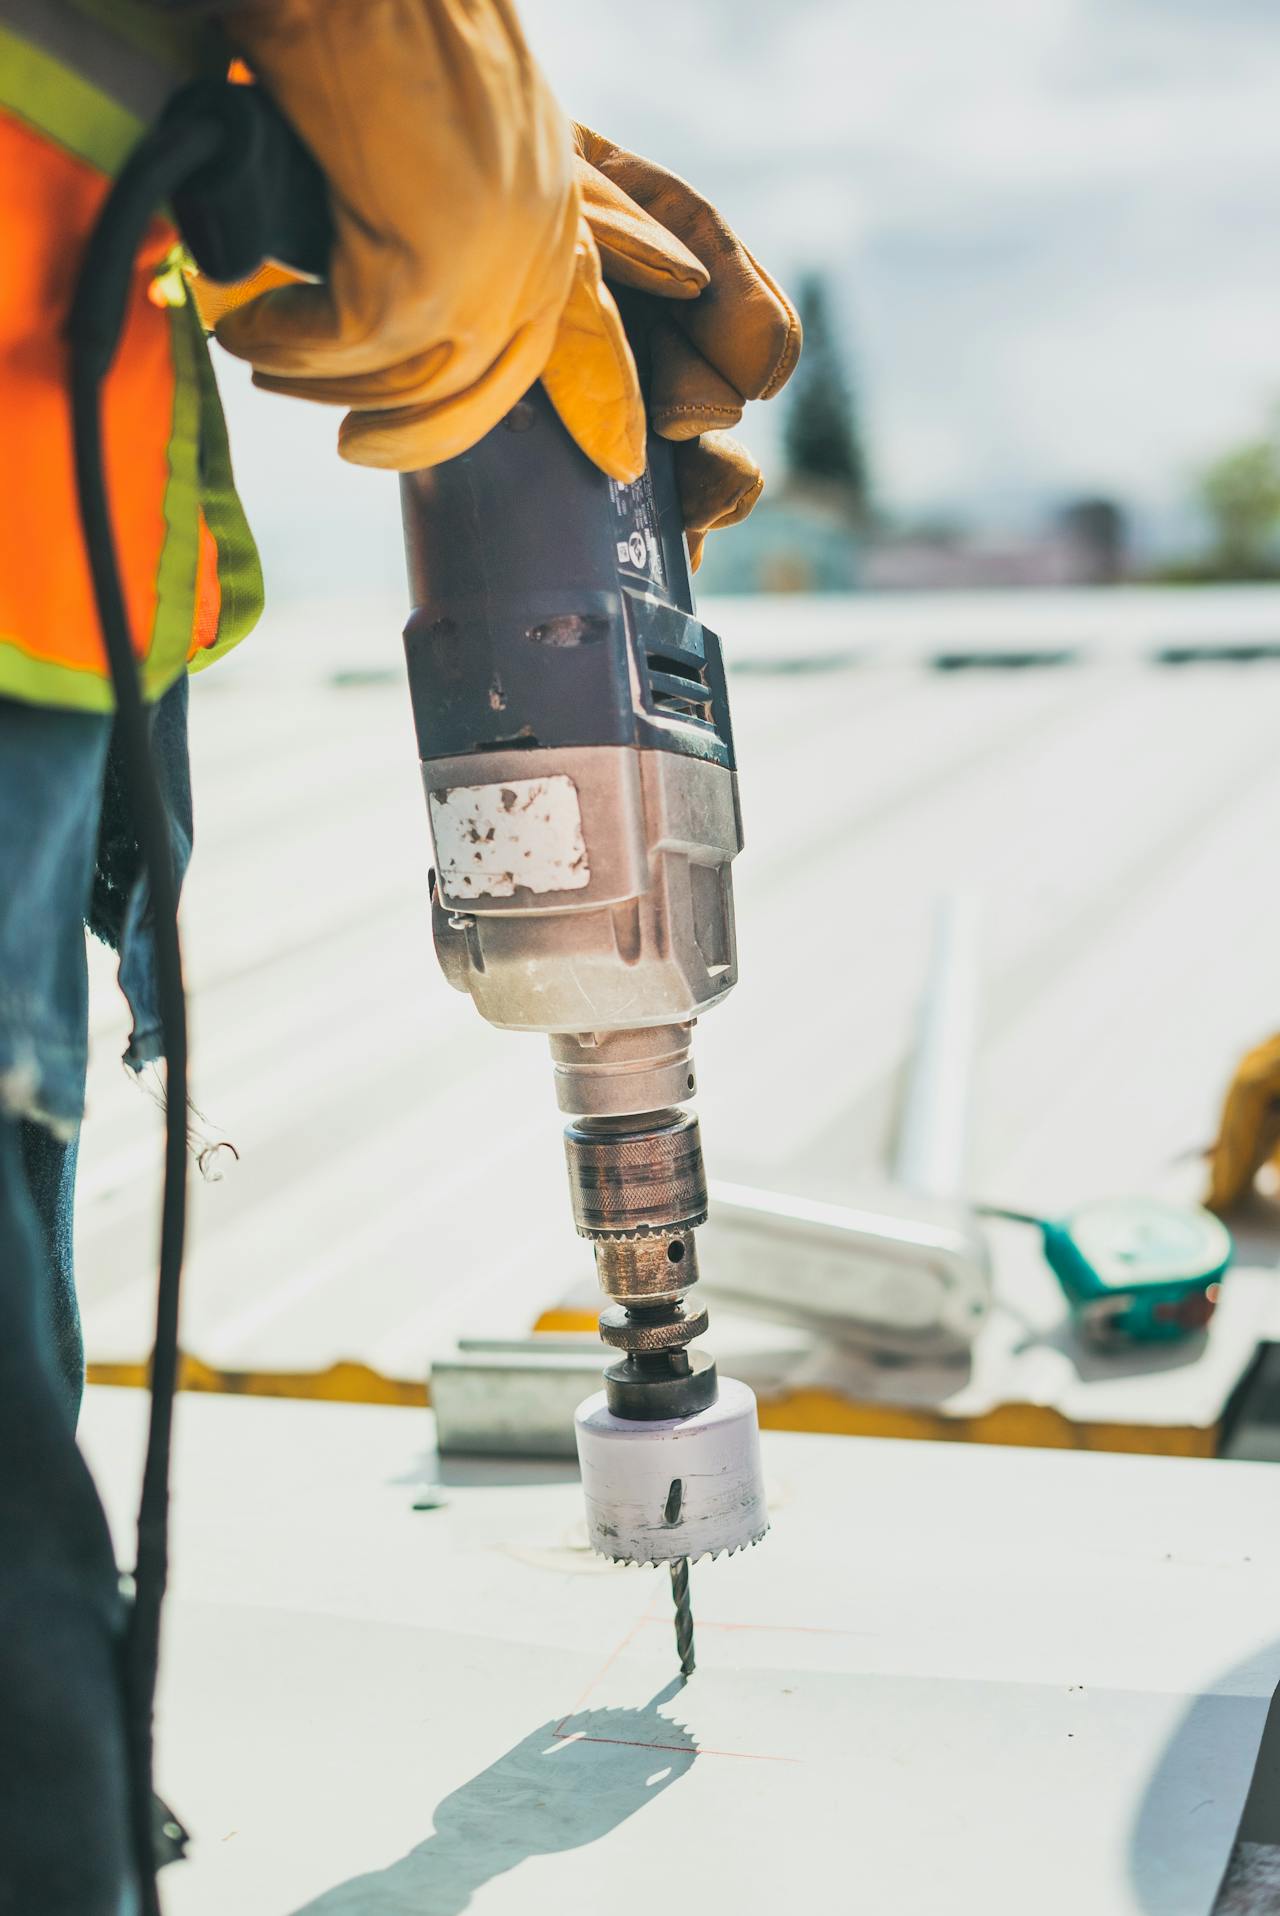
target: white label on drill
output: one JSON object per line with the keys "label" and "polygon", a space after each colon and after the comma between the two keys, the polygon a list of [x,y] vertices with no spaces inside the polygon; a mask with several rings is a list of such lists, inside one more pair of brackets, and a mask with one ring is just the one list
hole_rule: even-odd
{"label": "white label on drill", "polygon": [[456,787],[429,794],[429,811],[441,889],[449,898],[511,897],[518,887],[541,893],[581,889],[591,883],[577,787],[569,776],[555,775],[490,785]]}

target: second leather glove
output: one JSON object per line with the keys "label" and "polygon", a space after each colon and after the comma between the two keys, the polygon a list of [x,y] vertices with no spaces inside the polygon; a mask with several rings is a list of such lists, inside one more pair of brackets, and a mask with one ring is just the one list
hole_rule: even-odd
{"label": "second leather glove", "polygon": [[582,125],[574,126],[582,201],[608,280],[649,296],[650,421],[660,435],[675,441],[677,472],[691,562],[697,568],[708,531],[738,523],[750,513],[763,489],[763,478],[747,450],[723,428],[737,423],[748,400],[771,398],[788,380],[800,352],[802,334],[798,313],[783,290],[747,250],[720,213],[684,180]]}

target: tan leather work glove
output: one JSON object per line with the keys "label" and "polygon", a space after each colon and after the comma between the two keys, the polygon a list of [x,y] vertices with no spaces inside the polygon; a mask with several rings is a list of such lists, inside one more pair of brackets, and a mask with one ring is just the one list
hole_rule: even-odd
{"label": "tan leather work glove", "polygon": [[800,355],[802,333],[799,316],[783,290],[745,248],[714,207],[678,176],[620,147],[582,124],[574,125],[582,203],[601,255],[606,279],[663,300],[655,309],[650,337],[649,419],[660,435],[677,442],[677,472],[691,561],[697,568],[707,531],[744,520],[763,491],[763,478],[747,450],[722,429],[740,421],[746,400],[772,398],[786,382]]}
{"label": "tan leather work glove", "polygon": [[[746,449],[719,428],[739,421],[746,400],[773,396],[795,366],[802,342],[799,317],[785,294],[744,248],[714,208],[681,179],[575,124],[576,178],[582,211],[574,284],[542,380],[561,417],[584,451],[615,478],[633,478],[643,467],[643,415],[632,357],[605,280],[651,297],[649,419],[660,434],[677,442],[677,475],[691,561],[696,569],[707,532],[745,519],[763,490],[763,478]],[[429,445],[419,445],[412,413],[357,413],[345,422],[340,449],[355,462],[406,468],[435,462]],[[626,443],[634,468],[602,455],[602,447]],[[627,433],[605,431],[610,415],[628,420]]]}
{"label": "tan leather work glove", "polygon": [[317,159],[329,185],[336,240],[326,283],[278,286],[220,319],[217,337],[229,351],[253,363],[255,382],[268,389],[350,407],[339,434],[340,453],[358,463],[413,470],[452,457],[479,440],[547,369],[567,368],[553,394],[568,428],[592,459],[619,480],[637,477],[644,464],[644,416],[633,363],[613,301],[601,287],[599,255],[580,211],[569,130],[505,0],[257,0],[223,16],[233,41]]}
{"label": "tan leather work glove", "polygon": [[[680,441],[679,480],[694,565],[708,529],[744,518],[763,489],[760,474],[743,448],[714,429],[739,419],[744,400],[778,391],[799,356],[800,328],[793,306],[707,203],[678,178],[576,126],[575,183],[558,182],[565,214],[555,226],[554,108],[507,7],[494,0],[275,0],[234,10],[229,22],[255,69],[327,170],[338,240],[328,284],[271,289],[245,310],[224,310],[261,289],[251,282],[224,300],[208,285],[199,303],[229,350],[251,360],[262,387],[352,407],[339,432],[339,450],[353,462],[412,471],[455,455],[484,435],[539,375],[571,434],[590,457],[618,480],[634,479],[643,468],[645,421],[632,355],[602,274],[661,300],[665,311],[703,308],[684,328],[664,318],[653,329],[653,418],[659,432]],[[571,255],[558,309],[549,297],[550,263],[567,246]],[[538,296],[535,315],[509,337],[533,287]],[[424,115],[420,94],[432,80],[444,99]],[[523,167],[520,138],[532,140],[533,171]],[[395,137],[400,120],[415,122],[407,143]]]}
{"label": "tan leather work glove", "polygon": [[786,294],[750,254],[717,211],[683,180],[580,124],[574,127],[584,203],[602,254],[606,278],[649,293],[667,290],[652,274],[648,261],[629,241],[623,213],[647,215],[646,233],[653,247],[655,227],[701,263],[707,277],[696,299],[669,309],[654,329],[649,413],[660,434],[682,441],[738,423],[746,400],[771,398],[782,388],[798,360],[802,337],[799,316]]}
{"label": "tan leather work glove", "polygon": [[1218,1139],[1210,1155],[1210,1185],[1206,1202],[1215,1212],[1231,1208],[1250,1188],[1259,1170],[1270,1160],[1280,1169],[1280,1034],[1250,1050],[1239,1063],[1225,1098]]}

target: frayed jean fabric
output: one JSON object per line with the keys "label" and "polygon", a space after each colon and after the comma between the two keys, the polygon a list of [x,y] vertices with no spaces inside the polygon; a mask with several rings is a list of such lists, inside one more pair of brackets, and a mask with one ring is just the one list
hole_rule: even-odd
{"label": "frayed jean fabric", "polygon": [[[41,1230],[67,1387],[77,1404],[83,1378],[71,1251],[76,1139],[84,1102],[88,1023],[85,925],[119,953],[119,978],[133,1016],[126,1063],[136,1068],[163,1055],[163,1041],[156,1005],[153,944],[147,928],[149,897],[128,817],[126,791],[109,716],[28,706],[0,698],[0,1118],[19,1121]],[[152,710],[152,751],[169,816],[172,853],[180,880],[192,854],[192,813],[187,732],[188,686],[184,678]]]}
{"label": "frayed jean fabric", "polygon": [[[131,1858],[120,1653],[125,1615],[106,1518],[74,1435],[84,1375],[71,1253],[77,1136],[84,1098],[88,1021],[85,925],[114,946],[134,1022],[126,1061],[136,1066],[163,1055],[148,908],[108,717],[0,702],[0,1916],[133,1916],[139,1905]],[[170,817],[173,855],[180,876],[188,863],[192,836],[185,679],[152,712],[153,753]]]}
{"label": "frayed jean fabric", "polygon": [[83,930],[92,905],[111,725],[106,716],[47,710],[0,699],[0,1109],[11,1118],[35,1118],[68,1137],[75,1132],[82,1110],[87,1042],[87,981]]}

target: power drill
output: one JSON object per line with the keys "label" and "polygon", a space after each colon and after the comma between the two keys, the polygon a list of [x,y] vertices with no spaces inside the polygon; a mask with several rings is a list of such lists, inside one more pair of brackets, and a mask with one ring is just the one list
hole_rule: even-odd
{"label": "power drill", "polygon": [[[413,612],[404,632],[410,687],[435,856],[431,901],[436,949],[446,977],[496,1026],[548,1034],[577,1231],[592,1242],[602,1291],[601,1337],[620,1354],[575,1419],[591,1543],[616,1561],[672,1563],[682,1667],[693,1668],[686,1561],[755,1543],[766,1531],[754,1395],[690,1347],[708,1326],[697,1296],[696,1230],[708,1211],[698,1120],[684,1107],[695,1092],[692,1025],[733,988],[737,972],[730,865],[743,844],[732,734],[719,639],[696,619],[670,444],[651,435],[646,474],[627,487],[606,478],[576,447],[538,386],[471,452],[401,480]],[[642,317],[627,313],[643,364]]]}
{"label": "power drill", "polygon": [[[766,1529],[754,1395],[690,1347],[708,1325],[697,1297],[696,1227],[706,1219],[707,1190],[693,1097],[692,1024],[736,982],[730,865],[743,840],[720,642],[696,618],[670,445],[651,435],[646,473],[630,487],[608,480],[577,448],[536,386],[476,448],[448,464],[403,478],[402,501],[413,605],[404,639],[435,858],[432,897],[435,944],[446,975],[494,1025],[549,1034],[576,1226],[592,1243],[607,1305],[599,1328],[619,1356],[575,1418],[591,1544],[613,1560],[671,1564],[682,1671],[694,1668],[687,1560],[755,1543]],[[108,198],[87,250],[69,326],[77,477],[88,558],[124,736],[130,797],[156,904],[157,958],[169,1059],[169,1117],[151,1440],[141,1530],[155,1545],[140,1574],[138,1679],[133,1703],[145,1769],[164,1568],[170,1407],[175,1386],[185,1175],[185,1012],[168,841],[119,583],[99,435],[100,389],[117,347],[137,245],[152,211],[167,200],[199,269],[223,283],[245,279],[267,256],[323,278],[332,239],[324,177],[261,89],[202,79],[180,91],[130,157]],[[643,373],[643,306],[626,314]]]}

